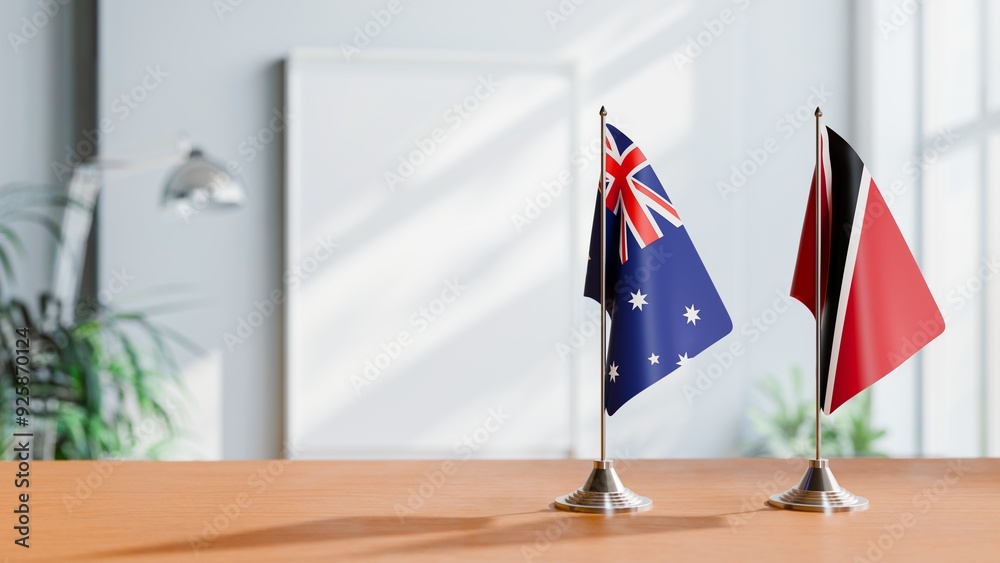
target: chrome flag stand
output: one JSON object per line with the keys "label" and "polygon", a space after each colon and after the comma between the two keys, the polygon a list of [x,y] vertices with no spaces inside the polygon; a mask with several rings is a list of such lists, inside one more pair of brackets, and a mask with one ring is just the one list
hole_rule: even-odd
{"label": "chrome flag stand", "polygon": [[[600,217],[600,278],[601,314],[600,318],[601,350],[600,354],[601,368],[601,393],[600,460],[595,460],[591,474],[584,485],[571,494],[557,497],[554,503],[557,509],[586,513],[611,514],[626,512],[639,512],[651,509],[652,501],[633,492],[623,485],[614,468],[614,461],[606,458],[606,416],[605,404],[607,357],[606,306],[606,210],[601,208]],[[601,147],[599,184],[600,196],[600,205],[606,205],[606,172],[605,165],[606,161],[605,122],[607,113],[603,105],[600,110],[600,133]]]}
{"label": "chrome flag stand", "polygon": [[815,458],[808,460],[808,467],[798,485],[782,493],[770,497],[769,504],[778,508],[814,512],[845,512],[866,510],[870,502],[865,498],[856,496],[839,485],[829,466],[829,460],[821,457],[820,398],[821,380],[822,312],[822,196],[820,126],[821,111],[818,106],[815,111],[816,125],[816,166],[814,191],[815,199],[815,224],[816,230],[815,269],[816,355]]}

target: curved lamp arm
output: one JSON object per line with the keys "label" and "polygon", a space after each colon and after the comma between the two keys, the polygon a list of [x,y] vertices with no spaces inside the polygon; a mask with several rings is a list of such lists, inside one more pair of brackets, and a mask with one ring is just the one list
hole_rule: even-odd
{"label": "curved lamp arm", "polygon": [[152,145],[151,149],[135,155],[121,155],[97,156],[87,160],[85,164],[100,168],[105,174],[133,173],[168,166],[181,164],[190,157],[194,149],[189,137],[184,134],[169,142],[162,142]]}
{"label": "curved lamp arm", "polygon": [[175,165],[175,169],[169,178],[164,190],[163,203],[196,201],[196,206],[212,208],[237,207],[245,201],[245,191],[241,181],[227,173],[223,167],[205,158],[201,151],[194,149],[186,135],[175,140],[170,150],[151,151],[132,157],[105,157],[93,158],[75,167],[68,185],[68,197],[78,205],[66,207],[62,220],[62,242],[56,252],[54,268],[53,292],[63,305],[64,321],[71,321],[79,293],[87,246],[93,221],[93,215],[99,194],[104,185],[104,175],[137,173],[145,170]]}

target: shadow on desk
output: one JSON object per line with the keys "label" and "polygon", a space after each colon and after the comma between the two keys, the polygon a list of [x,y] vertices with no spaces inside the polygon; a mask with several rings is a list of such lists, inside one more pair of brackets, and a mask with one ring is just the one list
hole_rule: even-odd
{"label": "shadow on desk", "polygon": [[[176,542],[104,552],[94,555],[103,558],[128,557],[193,553],[203,550],[208,553],[234,549],[246,549],[351,540],[352,556],[375,556],[403,552],[423,552],[464,547],[471,548],[520,544],[531,549],[539,543],[607,537],[617,537],[724,527],[728,525],[724,515],[712,516],[663,516],[654,514],[606,516],[564,513],[551,507],[547,510],[482,517],[442,517],[413,515],[405,518],[384,516],[354,517],[345,516],[222,534],[213,540],[201,539],[188,542]],[[358,550],[360,542],[372,548]]]}

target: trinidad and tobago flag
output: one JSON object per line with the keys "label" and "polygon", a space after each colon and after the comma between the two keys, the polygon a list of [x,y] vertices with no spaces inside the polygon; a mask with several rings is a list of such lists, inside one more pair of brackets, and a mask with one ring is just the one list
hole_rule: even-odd
{"label": "trinidad and tobago flag", "polygon": [[833,131],[823,125],[820,140],[821,163],[814,175],[790,295],[803,303],[815,314],[815,197],[817,171],[822,194],[821,299],[821,358],[820,389],[823,411],[828,414],[896,368],[944,331],[944,321],[912,254],[866,166],[848,143]]}

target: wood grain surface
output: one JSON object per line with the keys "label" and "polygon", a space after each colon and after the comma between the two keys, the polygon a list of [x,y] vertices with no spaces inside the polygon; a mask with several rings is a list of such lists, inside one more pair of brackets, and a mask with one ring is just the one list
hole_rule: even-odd
{"label": "wood grain surface", "polygon": [[32,462],[30,473],[30,550],[14,545],[18,492],[14,487],[15,463],[0,463],[3,551],[10,561],[341,561],[358,560],[439,561],[899,561],[1000,562],[1000,459],[929,460],[835,459],[831,465],[842,485],[871,501],[870,509],[862,513],[814,514],[775,510],[764,505],[767,496],[797,483],[805,465],[802,460],[735,459],[731,460],[651,460],[618,462],[624,484],[655,501],[650,513],[609,517],[562,513],[552,507],[553,498],[581,486],[590,469],[589,461],[305,461],[175,462]]}

